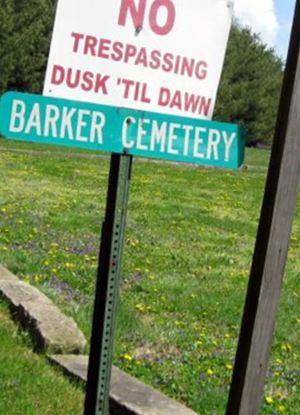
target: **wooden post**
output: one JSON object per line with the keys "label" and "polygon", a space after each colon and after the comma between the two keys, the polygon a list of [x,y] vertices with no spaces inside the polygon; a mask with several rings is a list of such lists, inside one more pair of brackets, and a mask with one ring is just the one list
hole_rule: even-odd
{"label": "wooden post", "polygon": [[290,45],[284,79],[270,164],[261,214],[246,301],[227,410],[227,415],[254,415],[258,414],[261,403],[275,323],[276,314],[284,271],[296,202],[300,165],[300,57],[299,53],[300,41],[300,0],[297,0]]}

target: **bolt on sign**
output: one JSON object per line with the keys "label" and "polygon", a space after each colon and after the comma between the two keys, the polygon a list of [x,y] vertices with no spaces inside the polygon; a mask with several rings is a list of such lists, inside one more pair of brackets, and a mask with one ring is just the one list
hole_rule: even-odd
{"label": "bolt on sign", "polygon": [[49,96],[153,112],[183,116],[201,119],[211,119],[215,104],[232,18],[233,9],[232,2],[227,0],[115,0],[111,1],[91,0],[64,0],[58,2],[56,17],[44,88],[44,95]]}

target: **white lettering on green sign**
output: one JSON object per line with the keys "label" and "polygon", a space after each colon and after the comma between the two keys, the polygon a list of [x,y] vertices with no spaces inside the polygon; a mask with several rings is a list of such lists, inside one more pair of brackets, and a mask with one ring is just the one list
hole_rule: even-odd
{"label": "white lettering on green sign", "polygon": [[29,94],[15,93],[5,93],[1,99],[0,112],[0,130],[3,135],[11,139],[49,144],[120,153],[127,152],[133,155],[154,158],[226,168],[238,168],[243,161],[245,143],[239,127],[235,125],[161,114],[67,100]]}
{"label": "white lettering on green sign", "polygon": [[55,138],[74,140],[85,143],[103,143],[103,128],[105,124],[105,116],[102,112],[63,106],[61,107],[51,104],[46,104],[41,110],[41,104],[35,103],[32,107],[28,116],[26,102],[15,98],[12,103],[12,109],[9,130],[13,133],[21,133],[43,137],[47,137],[51,136]]}

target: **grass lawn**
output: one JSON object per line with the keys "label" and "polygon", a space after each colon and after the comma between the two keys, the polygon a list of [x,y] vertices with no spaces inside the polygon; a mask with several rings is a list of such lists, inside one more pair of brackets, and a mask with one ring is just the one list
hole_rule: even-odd
{"label": "grass lawn", "polygon": [[29,340],[24,333],[19,333],[15,324],[11,319],[7,310],[4,304],[0,302],[0,413],[10,415],[43,415],[47,414],[51,415],[58,414],[78,415],[82,414],[83,398],[83,392],[81,387],[69,382],[59,373],[53,368],[48,365],[44,358],[36,355],[32,353]]}
{"label": "grass lawn", "polygon": [[[115,364],[131,374],[185,403],[201,415],[220,415],[224,413],[258,221],[269,155],[266,151],[248,150],[246,163],[248,167],[236,172],[205,169],[151,162],[135,162],[130,195],[115,357]],[[69,157],[63,155],[14,153],[2,150],[0,160],[0,262],[25,280],[36,285],[53,299],[65,312],[74,317],[84,332],[89,337],[101,221],[104,213],[109,159]],[[294,225],[286,276],[284,283],[262,414],[300,414],[300,348],[300,303],[299,299],[300,249],[299,239],[300,217],[298,210]],[[0,148],[45,149],[40,146],[0,141]]]}

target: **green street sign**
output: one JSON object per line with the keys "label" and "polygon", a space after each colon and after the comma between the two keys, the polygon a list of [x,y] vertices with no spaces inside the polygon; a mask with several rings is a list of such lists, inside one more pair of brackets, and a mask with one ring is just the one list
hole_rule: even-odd
{"label": "green street sign", "polygon": [[9,92],[2,96],[0,106],[0,133],[9,139],[101,151],[117,153],[121,154],[125,152],[130,155],[225,168],[237,168],[243,163],[245,144],[244,135],[241,129],[237,125],[134,110],[54,98],[38,95]]}

